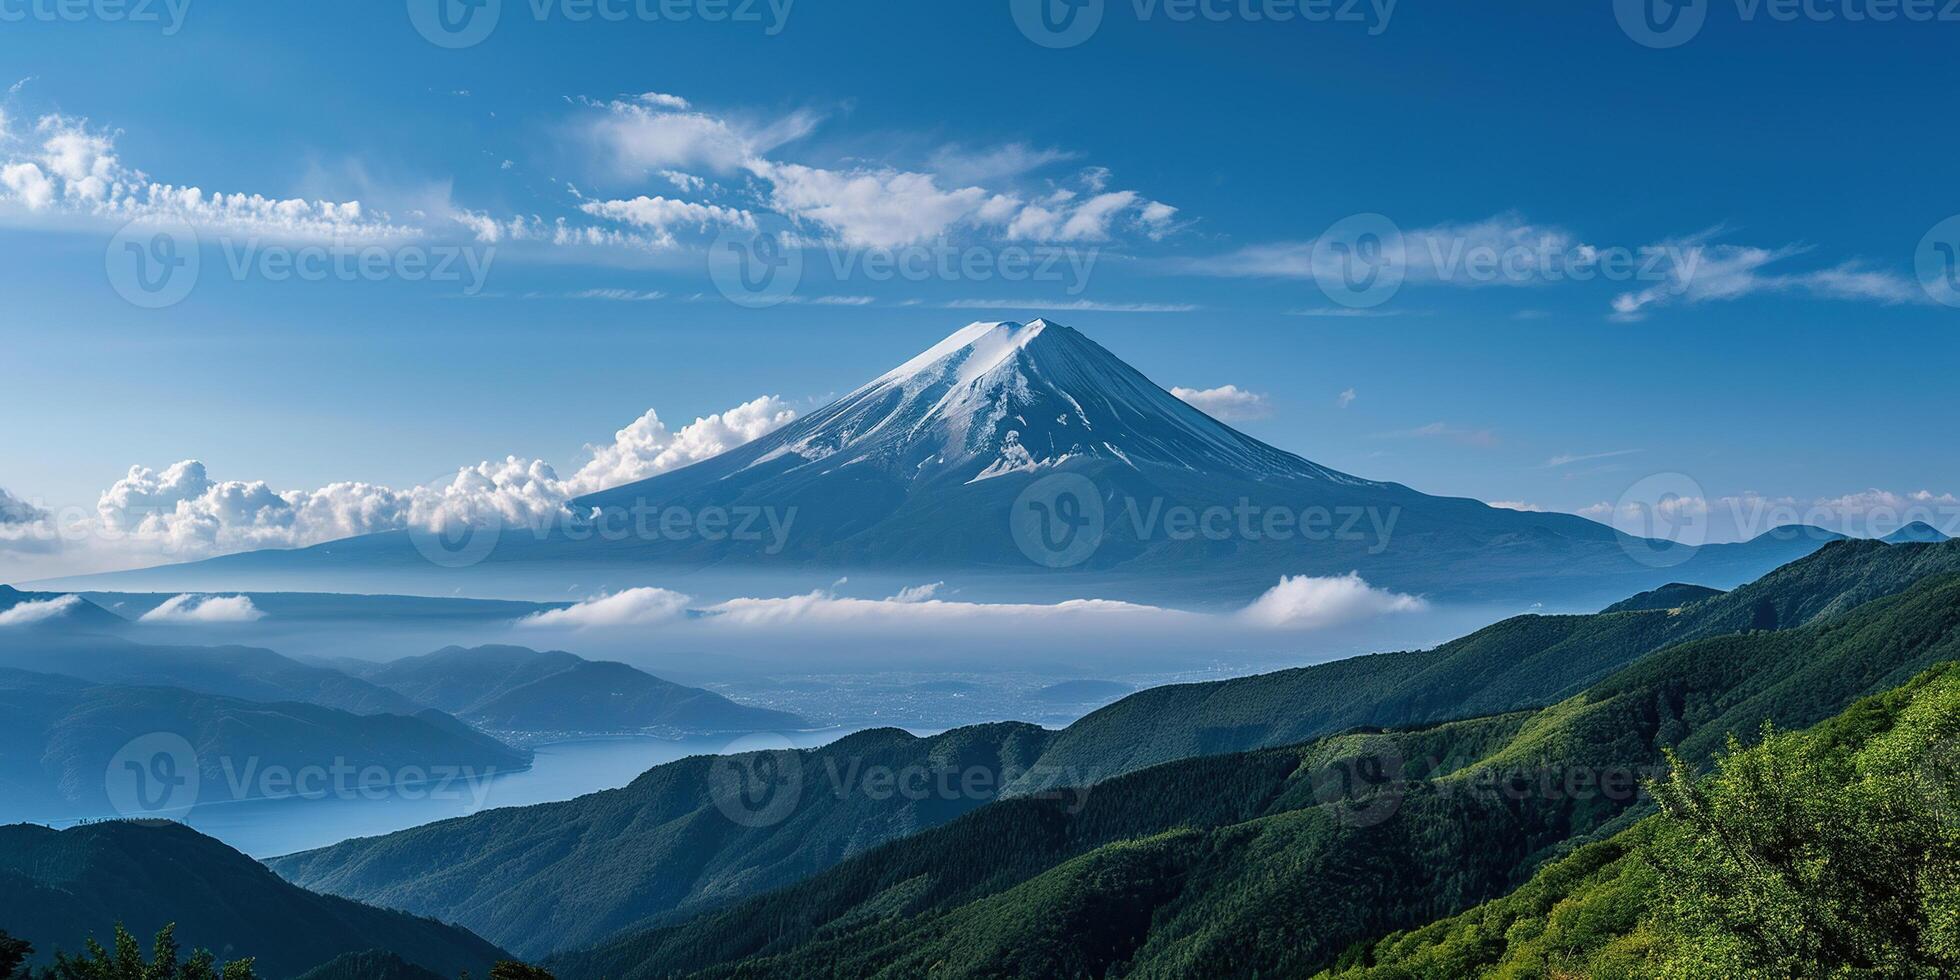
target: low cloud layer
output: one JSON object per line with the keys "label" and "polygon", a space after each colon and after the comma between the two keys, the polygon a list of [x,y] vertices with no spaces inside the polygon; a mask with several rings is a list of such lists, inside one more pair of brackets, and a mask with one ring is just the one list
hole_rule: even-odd
{"label": "low cloud layer", "polygon": [[1246,608],[1240,615],[1246,621],[1265,628],[1306,630],[1323,629],[1385,615],[1424,611],[1426,603],[1417,597],[1374,588],[1354,572],[1343,576],[1323,577],[1296,576],[1286,577]]}
{"label": "low cloud layer", "polygon": [[43,622],[67,615],[84,601],[75,595],[65,595],[52,599],[21,602],[4,611],[0,611],[0,628],[25,626]]}
{"label": "low cloud layer", "polygon": [[139,622],[155,624],[180,625],[203,625],[252,623],[265,617],[248,596],[226,596],[187,594],[178,594],[140,617]]}
{"label": "low cloud layer", "polygon": [[565,609],[542,612],[517,621],[518,627],[584,630],[684,623],[698,634],[877,636],[955,634],[969,640],[1035,635],[1119,635],[1125,632],[1217,642],[1229,636],[1280,631],[1310,632],[1356,623],[1375,617],[1426,610],[1420,598],[1373,588],[1356,573],[1333,577],[1286,577],[1245,609],[1223,613],[1193,612],[1125,601],[1079,598],[1047,603],[965,601],[943,597],[947,584],[936,582],[906,587],[884,598],[844,596],[833,588],[780,597],[741,597],[701,604],[691,596],[660,588],[637,588],[590,598]]}
{"label": "low cloud layer", "polygon": [[677,619],[683,616],[691,599],[687,595],[659,588],[641,587],[588,599],[563,609],[549,610],[526,617],[518,622],[519,627],[584,629],[591,628],[645,626]]}

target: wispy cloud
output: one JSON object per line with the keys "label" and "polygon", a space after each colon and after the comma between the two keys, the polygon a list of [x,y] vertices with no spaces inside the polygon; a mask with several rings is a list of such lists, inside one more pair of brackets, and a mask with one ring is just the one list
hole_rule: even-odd
{"label": "wispy cloud", "polygon": [[1486,428],[1472,428],[1439,421],[1411,429],[1385,433],[1385,437],[1404,438],[1444,439],[1464,445],[1485,448],[1497,446],[1499,440],[1493,430]]}
{"label": "wispy cloud", "polygon": [[1051,301],[1029,299],[1021,300],[957,299],[938,304],[937,308],[967,310],[1041,310],[1059,312],[1175,313],[1186,313],[1202,309],[1198,304],[1173,304],[1134,302],[1116,302],[1085,300]]}
{"label": "wispy cloud", "polygon": [[1545,468],[1558,468],[1581,462],[1613,458],[1636,454],[1643,451],[1638,449],[1621,450],[1576,454],[1564,454],[1556,455],[1548,459],[1541,465]]}

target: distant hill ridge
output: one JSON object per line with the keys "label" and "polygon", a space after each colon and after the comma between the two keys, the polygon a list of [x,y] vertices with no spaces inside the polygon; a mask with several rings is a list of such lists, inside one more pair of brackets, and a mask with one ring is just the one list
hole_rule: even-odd
{"label": "distant hill ridge", "polygon": [[538,651],[519,646],[491,645],[471,648],[452,646],[428,654],[365,667],[348,664],[347,669],[360,669],[365,679],[427,706],[446,711],[488,730],[515,732],[633,732],[656,730],[708,733],[800,730],[813,726],[793,713],[739,704],[713,692],[672,683],[622,663],[590,661],[564,651]]}

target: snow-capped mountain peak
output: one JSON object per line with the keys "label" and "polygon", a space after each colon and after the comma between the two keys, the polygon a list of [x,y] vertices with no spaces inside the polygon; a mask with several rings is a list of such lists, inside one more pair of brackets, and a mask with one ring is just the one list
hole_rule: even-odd
{"label": "snow-capped mountain peak", "polygon": [[970,483],[1013,473],[1031,473],[1087,458],[1134,468],[1147,465],[1202,471],[1225,470],[1256,478],[1293,477],[1353,484],[1367,484],[1251,439],[1186,404],[1077,331],[1049,320],[972,323],[826,408],[755,444],[747,466],[815,466],[825,471],[866,464],[917,481],[948,478]]}

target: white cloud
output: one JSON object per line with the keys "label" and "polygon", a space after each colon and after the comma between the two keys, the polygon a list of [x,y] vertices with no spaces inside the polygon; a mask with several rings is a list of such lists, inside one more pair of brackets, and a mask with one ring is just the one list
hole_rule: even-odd
{"label": "white cloud", "polygon": [[974,215],[993,196],[978,186],[943,189],[933,175],[889,169],[839,171],[757,160],[750,168],[773,186],[769,205],[781,212],[822,224],[835,232],[845,245],[868,247],[895,247],[922,242],[945,234],[952,226]]}
{"label": "white cloud", "polygon": [[189,625],[229,624],[254,622],[264,617],[264,613],[255,606],[249,597],[241,595],[226,596],[178,594],[141,616],[139,622],[158,624]]}
{"label": "white cloud", "polygon": [[618,172],[631,176],[668,170],[733,174],[765,152],[808,134],[816,126],[816,116],[800,112],[761,124],[747,124],[694,111],[679,97],[661,96],[653,100],[618,100],[606,103],[582,102],[601,111],[587,123],[589,136],[610,155]]}
{"label": "white cloud", "polygon": [[[1177,208],[1130,190],[1108,189],[1109,171],[1087,167],[1074,177],[1077,187],[1025,187],[1032,173],[1074,156],[1064,151],[1013,144],[979,152],[944,146],[920,165],[853,159],[839,166],[779,159],[774,151],[809,134],[819,121],[813,113],[795,113],[758,122],[702,112],[679,97],[652,93],[639,98],[602,102],[576,100],[594,113],[585,130],[607,158],[615,175],[631,179],[657,175],[684,193],[705,194],[711,186],[696,173],[754,179],[753,200],[800,223],[822,228],[832,240],[850,247],[895,248],[945,238],[959,231],[1000,234],[1013,241],[1103,242],[1130,228],[1158,240],[1177,229]],[[682,223],[701,226],[700,213],[680,208],[724,208],[747,215],[744,207],[675,201],[643,208],[636,224],[663,232]],[[583,206],[587,214],[615,221],[637,220],[616,202]]]}
{"label": "white cloud", "polygon": [[673,434],[653,410],[617,432],[611,445],[587,447],[592,459],[575,474],[571,482],[577,489],[574,496],[628,483],[717,456],[788,424],[797,417],[797,412],[776,396],[764,396],[722,412],[699,418]]}
{"label": "white cloud", "polygon": [[1815,297],[1896,305],[1928,301],[1916,282],[1900,275],[1868,269],[1853,261],[1806,272],[1776,272],[1769,268],[1812,251],[1806,246],[1790,245],[1774,248],[1729,244],[1709,244],[1718,229],[1648,247],[1642,253],[1663,260],[1658,267],[1663,279],[1642,289],[1618,294],[1611,303],[1615,320],[1638,321],[1652,307],[1732,300],[1763,293],[1803,292]]}
{"label": "white cloud", "polygon": [[1236,421],[1266,418],[1272,414],[1267,395],[1238,388],[1236,385],[1228,384],[1210,389],[1196,389],[1184,387],[1174,387],[1170,390],[1172,395],[1221,421]]}
{"label": "white cloud", "polygon": [[1336,404],[1338,408],[1345,409],[1351,406],[1356,400],[1358,396],[1355,388],[1351,387],[1341,392],[1336,399]]}
{"label": "white cloud", "polygon": [[1036,148],[1017,142],[979,151],[953,146],[944,147],[933,154],[930,164],[933,171],[955,184],[986,183],[1016,178],[1076,158],[1079,154],[1052,148]]}
{"label": "white cloud", "polygon": [[674,95],[655,92],[646,92],[636,97],[638,101],[645,104],[658,107],[679,110],[687,110],[692,108],[686,99]]}
{"label": "white cloud", "polygon": [[[1564,229],[1530,222],[1510,213],[1477,221],[1403,230],[1399,239],[1382,242],[1382,260],[1401,269],[1406,283],[1444,283],[1461,286],[1522,285],[1551,281],[1551,273],[1566,265],[1588,261],[1598,253]],[[1317,249],[1314,240],[1254,244],[1223,255],[1179,260],[1172,266],[1184,272],[1209,276],[1308,279],[1342,276],[1341,257],[1331,250]],[[1344,315],[1332,310],[1298,312],[1294,315]]]}
{"label": "white cloud", "polygon": [[1327,577],[1287,576],[1241,612],[1240,617],[1259,626],[1272,629],[1320,629],[1383,615],[1424,611],[1428,606],[1421,598],[1373,588],[1355,572],[1342,576]]}
{"label": "white cloud", "polygon": [[904,603],[925,601],[933,599],[944,586],[945,582],[935,582],[902,588],[898,593],[891,597],[892,601]]}
{"label": "white cloud", "polygon": [[10,119],[0,118],[0,218],[13,211],[15,219],[60,217],[107,222],[184,222],[199,230],[293,240],[380,241],[419,235],[419,229],[396,224],[385,215],[373,214],[359,202],[278,198],[256,193],[207,192],[199,187],[157,182],[140,170],[125,165],[117,155],[115,131],[92,128],[86,120],[57,114],[42,115],[28,132],[15,132]]}
{"label": "white cloud", "polygon": [[[1443,224],[1408,230],[1382,244],[1381,263],[1401,270],[1406,284],[1448,284],[1461,287],[1543,285],[1600,279],[1617,269],[1616,280],[1647,283],[1612,298],[1612,318],[1623,321],[1638,320],[1653,306],[1729,300],[1767,292],[1800,292],[1816,297],[1896,305],[1929,301],[1912,278],[1849,261],[1810,271],[1778,272],[1771,269],[1811,250],[1804,246],[1766,247],[1710,243],[1720,228],[1637,247],[1586,244],[1570,231],[1505,214],[1474,222]],[[1328,280],[1343,274],[1344,252],[1316,248],[1315,240],[1258,243],[1222,255],[1176,260],[1170,267],[1191,274],[1226,277],[1260,277]],[[1323,309],[1292,311],[1295,316],[1364,316],[1381,312]]]}
{"label": "white cloud", "polygon": [[641,587],[585,600],[566,608],[535,613],[519,621],[518,626],[541,628],[570,628],[577,629],[647,625],[668,621],[684,615],[691,599],[687,595],[659,588]]}
{"label": "white cloud", "polygon": [[0,628],[26,626],[42,622],[68,614],[84,600],[74,595],[64,595],[50,600],[32,600],[19,603],[4,611],[0,611]]}
{"label": "white cloud", "polygon": [[637,302],[654,301],[666,298],[667,294],[661,291],[624,289],[620,288],[594,288],[571,293],[569,298],[629,302]]}
{"label": "white cloud", "polygon": [[725,226],[754,229],[755,221],[751,214],[740,209],[694,203],[658,196],[650,197],[641,196],[628,200],[590,201],[581,205],[581,210],[592,216],[647,228],[665,236],[674,227],[690,227],[702,230]]}
{"label": "white cloud", "polygon": [[44,512],[32,511],[9,494],[0,499],[0,513],[35,519],[0,522],[0,548],[22,543],[35,549],[76,548],[73,557],[93,567],[122,568],[153,559],[185,560],[247,550],[302,547],[364,534],[418,528],[449,529],[495,523],[508,527],[543,527],[566,515],[566,504],[575,497],[642,479],[719,455],[792,421],[798,414],[778,397],[765,396],[670,430],[652,410],[616,434],[610,444],[587,446],[591,458],[568,479],[544,461],[512,456],[461,467],[448,480],[400,489],[359,482],[334,483],[317,489],[276,490],[264,481],[215,480],[201,461],[187,459],[158,470],[136,465],[98,497],[94,518],[55,534]]}

